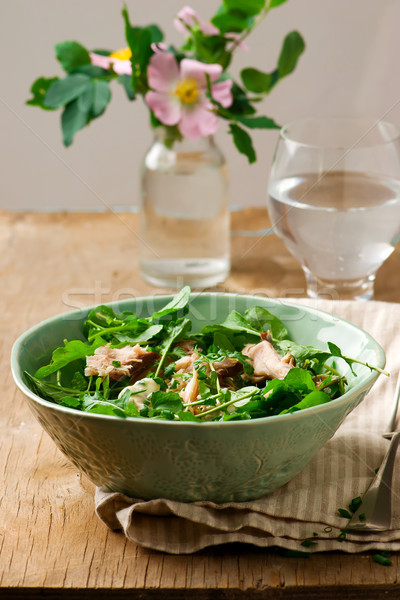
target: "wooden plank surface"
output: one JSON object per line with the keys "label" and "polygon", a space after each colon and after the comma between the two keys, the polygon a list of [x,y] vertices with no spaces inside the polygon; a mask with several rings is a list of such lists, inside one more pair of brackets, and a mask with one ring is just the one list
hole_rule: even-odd
{"label": "wooden plank surface", "polygon": [[[137,219],[135,214],[0,214],[1,311],[0,366],[4,390],[1,397],[0,424],[1,428],[0,467],[2,482],[0,497],[0,597],[90,598],[118,597],[181,599],[190,594],[194,599],[278,598],[374,598],[399,598],[399,556],[393,555],[393,567],[385,568],[373,562],[370,555],[317,554],[310,558],[286,558],[276,553],[242,545],[225,546],[187,556],[170,556],[144,549],[126,541],[122,534],[110,532],[94,514],[93,487],[63,456],[33,418],[13,382],[9,368],[9,356],[12,343],[21,332],[41,320],[68,309],[161,291],[146,285],[138,276],[137,239]],[[275,297],[304,296],[304,279],[300,268],[275,236],[253,237],[233,235],[233,270],[226,282],[217,288],[227,291],[260,293]],[[382,300],[400,302],[400,254],[397,250],[378,273],[376,298]],[[250,209],[233,215],[233,229],[248,230],[269,227],[266,211]]]}

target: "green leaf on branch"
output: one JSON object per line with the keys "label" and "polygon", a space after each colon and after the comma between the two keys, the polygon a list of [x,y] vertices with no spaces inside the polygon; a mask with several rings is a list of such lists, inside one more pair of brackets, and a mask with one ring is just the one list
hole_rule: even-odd
{"label": "green leaf on branch", "polygon": [[272,119],[265,116],[247,117],[237,116],[236,120],[247,127],[253,129],[280,129],[281,127]]}
{"label": "green leaf on branch", "polygon": [[54,82],[58,81],[59,77],[49,78],[40,77],[31,85],[30,91],[34,97],[26,101],[26,105],[37,106],[46,110],[54,110],[53,108],[45,105],[44,100],[47,92]]}
{"label": "green leaf on branch", "polygon": [[206,36],[200,31],[193,31],[192,36],[193,50],[198,60],[209,64],[213,64],[217,63],[222,64],[223,68],[227,69],[231,58],[231,54],[225,51],[226,39],[222,36],[214,35],[216,36]]}
{"label": "green leaf on branch", "polygon": [[233,136],[233,140],[239,152],[247,156],[248,160],[250,164],[256,162],[256,154],[252,142],[251,138],[247,132],[240,127],[234,123],[231,123],[229,129],[229,133]]}
{"label": "green leaf on branch", "polygon": [[299,58],[305,48],[305,44],[303,39],[299,32],[295,31],[292,31],[285,37],[278,62],[278,68],[279,78],[281,79],[293,72],[296,67]]}
{"label": "green leaf on branch", "polygon": [[283,4],[288,0],[270,0],[269,4],[269,8],[271,9],[280,6],[282,4]]}
{"label": "green leaf on branch", "polygon": [[66,147],[70,146],[72,144],[75,134],[87,124],[89,119],[89,115],[88,111],[82,109],[80,105],[79,98],[67,104],[62,114],[61,121],[63,136],[63,142]]}
{"label": "green leaf on branch", "polygon": [[117,80],[124,88],[127,96],[130,101],[131,101],[135,100],[136,96],[136,95],[132,88],[131,83],[132,78],[129,75],[125,74],[118,77]]}
{"label": "green leaf on branch", "polygon": [[87,113],[89,115],[93,102],[93,87],[92,85],[88,85],[88,86],[78,98],[77,101],[80,110],[83,112]]}
{"label": "green leaf on branch", "polygon": [[104,112],[107,106],[111,99],[111,93],[108,82],[100,80],[94,80],[92,83],[93,92],[92,105],[90,111],[93,118],[101,116]]}
{"label": "green leaf on branch", "polygon": [[89,52],[82,45],[75,41],[67,41],[56,44],[55,48],[56,56],[63,68],[67,73],[80,66],[91,63]]}
{"label": "green leaf on branch", "polygon": [[253,16],[257,15],[265,8],[266,0],[223,0],[224,5],[228,11],[239,11],[247,16]]}
{"label": "green leaf on branch", "polygon": [[266,73],[254,68],[246,68],[241,71],[240,75],[243,83],[247,90],[251,92],[259,94],[260,93],[267,94],[272,89],[273,85],[273,79],[271,74]]}
{"label": "green leaf on branch", "polygon": [[91,78],[105,78],[110,79],[116,77],[109,71],[97,66],[90,64],[85,64],[73,69],[70,74],[74,74],[79,73],[87,76]]}
{"label": "green leaf on branch", "polygon": [[278,82],[281,79],[293,72],[300,56],[303,52],[305,48],[305,44],[303,39],[297,31],[293,31],[285,37],[278,60],[278,67],[272,73],[266,73],[254,68],[246,68],[241,71],[241,78],[246,89],[251,92],[258,94],[268,94]]}
{"label": "green leaf on branch", "polygon": [[236,13],[224,12],[220,12],[215,15],[211,20],[212,24],[219,29],[222,34],[230,32],[239,33],[244,31],[250,27],[252,23],[252,20],[244,14],[236,10]]}
{"label": "green leaf on branch", "polygon": [[157,25],[153,24],[147,26],[147,29],[150,31],[151,35],[151,43],[157,43],[155,44],[162,42],[164,38],[164,35],[162,31]]}
{"label": "green leaf on branch", "polygon": [[125,24],[125,33],[126,39],[132,54],[131,60],[132,68],[132,74],[131,85],[133,92],[144,93],[147,87],[147,75],[146,73],[148,64],[153,53],[151,46],[154,43],[160,43],[163,39],[163,34],[159,27],[152,24],[145,27],[135,27],[131,25],[127,8],[125,4],[122,13]]}
{"label": "green leaf on branch", "polygon": [[252,106],[248,99],[244,90],[234,81],[231,90],[233,98],[233,102],[229,110],[236,115],[252,115],[256,113],[256,109]]}
{"label": "green leaf on branch", "polygon": [[46,107],[56,109],[66,105],[77,98],[86,90],[91,86],[91,80],[88,76],[81,74],[72,74],[67,76],[63,79],[54,81],[48,89],[44,99],[44,104]]}

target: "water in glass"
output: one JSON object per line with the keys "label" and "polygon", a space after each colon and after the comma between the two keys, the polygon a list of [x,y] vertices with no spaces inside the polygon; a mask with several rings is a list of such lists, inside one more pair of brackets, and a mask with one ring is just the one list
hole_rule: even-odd
{"label": "water in glass", "polygon": [[398,127],[386,122],[347,118],[323,118],[316,117],[293,122],[282,129],[270,175],[268,209],[274,229],[302,266],[306,276],[308,296],[321,296],[338,299],[369,299],[373,297],[376,272],[393,251],[400,237],[400,139]]}
{"label": "water in glass", "polygon": [[274,182],[269,191],[269,209],[273,225],[284,241],[289,250],[320,280],[328,280],[354,282],[374,273],[393,251],[400,234],[400,182],[396,180],[377,178],[362,173],[350,172],[329,172],[318,179],[315,174],[284,178]]}
{"label": "water in glass", "polygon": [[230,262],[230,220],[228,196],[228,177],[224,158],[211,138],[203,138],[195,142],[188,140],[176,143],[170,149],[159,136],[145,157],[142,179],[142,200],[140,212],[140,269],[143,276],[150,284],[171,287],[186,285],[199,288],[212,286],[224,280],[229,272]]}

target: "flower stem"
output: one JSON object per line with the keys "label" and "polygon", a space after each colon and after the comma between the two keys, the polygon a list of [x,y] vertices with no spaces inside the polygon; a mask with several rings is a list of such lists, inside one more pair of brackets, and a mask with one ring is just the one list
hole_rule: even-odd
{"label": "flower stem", "polygon": [[232,45],[227,51],[232,54],[238,45],[239,46],[250,34],[264,19],[268,13],[270,9],[269,3],[270,4],[269,0],[268,0],[265,7],[254,21],[253,25],[243,32],[237,39],[233,41]]}

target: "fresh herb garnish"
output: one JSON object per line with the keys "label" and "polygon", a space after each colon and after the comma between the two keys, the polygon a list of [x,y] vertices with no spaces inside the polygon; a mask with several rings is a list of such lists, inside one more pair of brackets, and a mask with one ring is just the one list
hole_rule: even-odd
{"label": "fresh herb garnish", "polygon": [[392,566],[392,561],[387,557],[391,555],[390,554],[389,552],[382,551],[382,552],[374,554],[372,557],[373,560],[378,563],[384,566]]}
{"label": "fresh herb garnish", "polygon": [[362,499],[359,495],[358,497],[353,498],[350,504],[349,505],[349,510],[353,513],[355,513],[358,509],[362,503]]}

